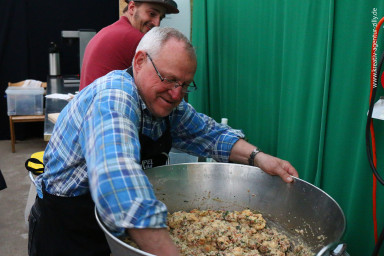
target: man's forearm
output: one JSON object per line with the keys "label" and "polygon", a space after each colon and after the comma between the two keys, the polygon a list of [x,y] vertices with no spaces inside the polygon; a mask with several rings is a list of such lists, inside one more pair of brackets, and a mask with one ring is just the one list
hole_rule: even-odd
{"label": "man's forearm", "polygon": [[240,139],[233,145],[229,158],[229,160],[232,162],[243,164],[248,164],[248,160],[251,153],[255,148],[256,147],[242,139]]}
{"label": "man's forearm", "polygon": [[158,256],[180,256],[179,252],[177,248],[171,239],[168,230],[165,228],[157,229],[151,228],[146,229],[128,229],[129,234],[136,243],[140,248],[142,250],[146,252],[154,254]]}

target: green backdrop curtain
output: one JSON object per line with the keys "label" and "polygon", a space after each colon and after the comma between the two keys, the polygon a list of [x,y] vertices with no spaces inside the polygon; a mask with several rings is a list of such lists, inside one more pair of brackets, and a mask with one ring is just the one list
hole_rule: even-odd
{"label": "green backdrop curtain", "polygon": [[[244,0],[240,1],[220,0],[193,0],[193,12],[192,41],[197,50],[198,64],[195,80],[199,89],[189,95],[189,101],[196,109],[209,115],[219,121],[223,117],[229,118],[229,126],[243,130],[250,142],[262,148],[265,152],[290,161],[298,170],[301,178],[321,188],[336,200],[343,210],[347,220],[347,228],[343,239],[348,245],[348,254],[353,255],[370,255],[374,247],[372,208],[372,174],[368,163],[365,145],[365,127],[370,87],[370,59],[374,18],[380,20],[384,15],[384,0],[325,0],[321,1],[305,0]],[[379,168],[384,169],[384,121],[374,120],[375,126]],[[384,226],[384,189],[378,182],[377,203],[379,233]],[[378,54],[384,51],[384,27],[379,35]],[[384,95],[383,88],[378,88],[378,96]],[[384,247],[379,254],[384,255]]]}

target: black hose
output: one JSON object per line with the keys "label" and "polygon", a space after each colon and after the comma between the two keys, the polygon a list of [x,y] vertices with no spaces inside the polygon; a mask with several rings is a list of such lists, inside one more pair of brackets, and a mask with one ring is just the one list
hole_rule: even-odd
{"label": "black hose", "polygon": [[384,227],[377,242],[374,249],[372,256],[377,256],[379,255],[379,251],[383,242],[384,238]]}

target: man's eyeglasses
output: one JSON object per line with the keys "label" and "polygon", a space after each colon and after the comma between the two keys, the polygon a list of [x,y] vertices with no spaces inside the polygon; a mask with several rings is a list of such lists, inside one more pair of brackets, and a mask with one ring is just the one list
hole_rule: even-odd
{"label": "man's eyeglasses", "polygon": [[146,54],[151,62],[157,74],[160,79],[168,89],[172,89],[177,88],[181,86],[182,88],[182,92],[184,93],[188,93],[196,90],[198,88],[193,80],[190,84],[182,83],[181,83],[176,80],[171,80],[161,76],[160,72],[159,72],[154,63],[152,59],[148,53],[146,53]]}

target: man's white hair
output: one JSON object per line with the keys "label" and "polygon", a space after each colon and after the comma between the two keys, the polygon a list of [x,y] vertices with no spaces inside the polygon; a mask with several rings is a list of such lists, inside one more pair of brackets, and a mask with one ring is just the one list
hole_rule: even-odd
{"label": "man's white hair", "polygon": [[144,51],[148,53],[151,57],[155,58],[160,51],[163,45],[170,39],[175,39],[181,41],[185,43],[185,48],[191,57],[192,58],[196,59],[196,54],[194,49],[192,45],[188,39],[179,31],[173,28],[167,27],[155,27],[145,34],[139,43],[136,49],[136,53],[139,51]]}

